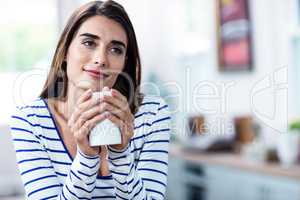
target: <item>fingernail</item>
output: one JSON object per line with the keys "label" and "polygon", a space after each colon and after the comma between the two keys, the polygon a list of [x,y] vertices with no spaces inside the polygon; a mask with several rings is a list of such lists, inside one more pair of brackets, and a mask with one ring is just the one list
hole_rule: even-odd
{"label": "fingernail", "polygon": [[88,88],[87,93],[89,96],[92,92],[92,90],[90,89],[89,90]]}
{"label": "fingernail", "polygon": [[109,89],[106,85],[103,89],[103,91],[105,91],[109,90]]}

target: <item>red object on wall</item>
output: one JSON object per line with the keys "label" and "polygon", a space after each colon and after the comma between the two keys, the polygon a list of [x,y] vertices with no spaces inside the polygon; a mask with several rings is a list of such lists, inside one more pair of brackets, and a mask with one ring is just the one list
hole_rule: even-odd
{"label": "red object on wall", "polygon": [[217,0],[218,2],[218,47],[219,67],[221,71],[229,71],[251,70],[253,66],[252,49],[251,38],[251,24],[250,20],[249,11],[248,0]]}

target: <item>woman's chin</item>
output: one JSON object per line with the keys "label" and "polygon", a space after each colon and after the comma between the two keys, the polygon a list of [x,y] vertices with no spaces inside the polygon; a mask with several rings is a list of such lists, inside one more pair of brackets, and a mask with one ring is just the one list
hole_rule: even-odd
{"label": "woman's chin", "polygon": [[96,90],[96,87],[90,84],[77,84],[76,87],[77,89],[85,91],[89,89],[93,89],[91,90],[94,91]]}

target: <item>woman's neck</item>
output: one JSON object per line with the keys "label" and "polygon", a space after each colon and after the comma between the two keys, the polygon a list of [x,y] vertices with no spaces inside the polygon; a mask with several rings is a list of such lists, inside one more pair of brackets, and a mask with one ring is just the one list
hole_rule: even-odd
{"label": "woman's neck", "polygon": [[72,113],[75,109],[77,100],[84,92],[84,90],[80,88],[77,88],[71,84],[69,84],[69,85],[66,97],[62,100],[59,100],[59,99],[54,102],[54,107],[59,114],[64,118],[64,120],[68,121]]}

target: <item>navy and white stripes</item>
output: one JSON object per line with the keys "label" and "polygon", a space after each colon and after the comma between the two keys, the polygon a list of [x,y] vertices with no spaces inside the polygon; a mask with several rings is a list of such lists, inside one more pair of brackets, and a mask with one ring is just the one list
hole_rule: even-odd
{"label": "navy and white stripes", "polygon": [[85,155],[78,150],[75,159],[71,157],[63,141],[45,100],[39,99],[23,107],[17,108],[11,119],[11,128],[12,140],[16,150],[17,162],[26,193],[28,199],[139,199],[164,199],[167,181],[168,167],[168,150],[170,135],[170,116],[168,106],[162,98],[150,96],[146,96],[143,102],[135,116],[134,127],[134,136],[127,147],[122,152],[109,147],[109,162],[110,176],[99,176],[98,173],[101,158],[99,156],[91,157]]}

